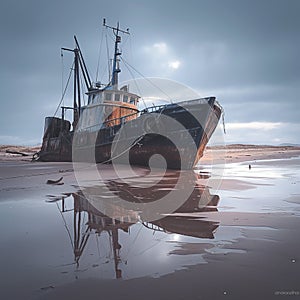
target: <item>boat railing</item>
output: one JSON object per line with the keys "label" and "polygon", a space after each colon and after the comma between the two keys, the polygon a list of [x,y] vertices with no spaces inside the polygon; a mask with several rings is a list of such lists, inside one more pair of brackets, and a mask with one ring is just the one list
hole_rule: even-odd
{"label": "boat railing", "polygon": [[147,107],[140,112],[142,114],[140,115],[147,113],[151,113],[156,111],[160,113],[166,108],[169,110],[172,109],[180,107],[184,107],[182,108],[188,107],[191,103],[191,101],[194,105],[195,103],[200,104],[204,104],[208,103],[211,99],[215,99],[215,97],[207,97],[205,98],[201,98],[184,101],[168,104],[156,105],[149,107]]}
{"label": "boat railing", "polygon": [[141,111],[141,115],[147,113],[151,113],[157,111],[159,111],[165,108],[166,106],[166,104],[162,105],[160,105],[149,107],[146,108]]}
{"label": "boat railing", "polygon": [[149,229],[156,231],[165,232],[166,232],[166,230],[159,226],[155,224],[147,222],[142,222],[142,225]]}

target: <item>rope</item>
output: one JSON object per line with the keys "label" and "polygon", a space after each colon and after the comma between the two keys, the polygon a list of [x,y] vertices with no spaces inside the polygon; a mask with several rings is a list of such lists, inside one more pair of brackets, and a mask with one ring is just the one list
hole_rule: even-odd
{"label": "rope", "polygon": [[218,101],[215,101],[216,103],[220,108],[221,109],[222,121],[224,134],[226,134],[225,121],[225,111],[224,109]]}
{"label": "rope", "polygon": [[[117,158],[121,156],[131,149],[133,147],[139,143],[144,137],[144,135],[143,135],[137,139],[133,144],[119,154],[105,161],[98,163],[96,164],[105,164],[111,162],[112,160]],[[112,152],[114,151],[113,149]]]}
{"label": "rope", "polygon": [[226,134],[225,121],[225,113],[222,112],[222,118],[223,128],[224,134]]}

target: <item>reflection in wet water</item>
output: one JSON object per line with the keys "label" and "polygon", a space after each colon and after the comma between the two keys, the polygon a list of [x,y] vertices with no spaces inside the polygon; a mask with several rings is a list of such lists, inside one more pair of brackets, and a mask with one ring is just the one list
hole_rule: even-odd
{"label": "reflection in wet water", "polygon": [[[186,183],[193,182],[192,194],[176,210],[166,215],[162,214],[154,221],[146,221],[138,210],[126,210],[127,214],[115,204],[113,216],[107,216],[98,206],[99,201],[111,203],[112,195],[127,202],[140,203],[144,200],[149,203],[174,189],[177,178],[174,172],[158,180],[160,176],[154,173],[146,181],[145,170],[138,170],[140,174],[130,179],[125,169],[122,174],[127,178],[126,183],[111,173],[108,166],[104,169],[107,179],[100,182],[93,181],[80,190],[72,185],[77,183],[65,173],[60,174],[61,165],[53,165],[50,178],[48,169],[42,177],[40,169],[32,173],[33,164],[2,164],[6,179],[1,181],[0,221],[2,230],[0,231],[1,299],[33,299],[36,294],[41,294],[41,298],[50,291],[72,283],[78,284],[83,281],[94,281],[105,286],[108,278],[120,278],[125,279],[149,276],[159,277],[165,274],[171,275],[156,281],[162,286],[165,278],[174,279],[171,283],[177,285],[176,276],[180,278],[194,274],[196,278],[207,275],[205,270],[211,271],[211,281],[215,283],[215,274],[220,265],[231,267],[239,261],[245,261],[250,257],[249,265],[239,264],[245,267],[243,274],[255,269],[260,270],[256,277],[262,283],[268,276],[261,276],[260,262],[272,260],[272,273],[274,264],[281,260],[284,269],[299,253],[296,243],[283,242],[288,235],[297,240],[298,217],[300,216],[299,202],[300,159],[294,159],[275,162],[253,163],[250,171],[247,164],[240,163],[227,165],[225,175],[220,191],[220,199],[210,187],[206,187],[208,173],[200,174],[188,173],[185,177]],[[63,175],[65,185],[46,185],[47,179],[57,179]],[[217,281],[220,287],[223,283],[223,272]],[[183,280],[178,283],[179,288],[188,284]],[[270,174],[269,170],[273,173],[272,178],[264,178],[264,174]],[[276,248],[279,244],[286,245],[286,249]],[[18,171],[21,177],[15,179],[14,174]],[[187,269],[187,271],[170,274],[181,269]],[[248,255],[232,255],[232,253],[246,253]],[[258,261],[257,268],[253,267],[253,261]],[[118,281],[108,281],[119,286]],[[128,286],[132,281],[121,283]],[[277,254],[273,258],[268,254]],[[292,269],[298,264],[292,263]],[[68,164],[64,169],[71,169]],[[89,195],[93,196],[90,202]]]}
{"label": "reflection in wet water", "polygon": [[[126,270],[126,278],[143,274],[156,275],[172,271],[184,264],[191,264],[186,259],[169,266],[167,271],[157,265],[155,273],[145,264],[132,271],[136,265],[133,261],[147,260],[152,253],[160,256],[160,259],[170,260],[168,256],[176,254],[199,254],[204,253],[206,248],[213,248],[208,242],[199,243],[198,239],[214,239],[214,234],[218,227],[218,222],[209,221],[199,216],[199,212],[217,211],[219,196],[210,194],[209,189],[205,186],[200,184],[198,179],[203,177],[193,172],[185,172],[185,180],[193,183],[194,188],[186,201],[171,214],[166,215],[162,214],[153,222],[143,221],[142,216],[138,211],[130,211],[126,214],[115,202],[113,207],[116,218],[110,217],[98,209],[97,201],[107,200],[106,193],[103,185],[88,187],[75,193],[66,194],[59,198],[50,196],[48,202],[55,202],[63,220],[64,226],[72,244],[74,259],[77,269],[81,269],[81,260],[87,261],[87,255],[98,253],[99,259],[97,263],[93,262],[92,266],[97,267],[102,264],[111,264],[116,278],[122,278],[122,268]],[[129,202],[145,203],[159,199],[173,189],[177,181],[178,172],[171,172],[165,174],[157,184],[146,188],[141,184],[143,178],[132,178],[130,184],[126,184],[120,180],[108,180],[103,183],[117,196]],[[95,250],[88,242],[93,238],[93,244],[97,246]],[[85,195],[93,195],[92,201]],[[103,254],[104,248],[109,251]],[[122,259],[122,255],[127,258]],[[197,262],[201,262],[198,257]],[[160,248],[156,247],[158,243]],[[158,248],[153,252],[154,248]]]}

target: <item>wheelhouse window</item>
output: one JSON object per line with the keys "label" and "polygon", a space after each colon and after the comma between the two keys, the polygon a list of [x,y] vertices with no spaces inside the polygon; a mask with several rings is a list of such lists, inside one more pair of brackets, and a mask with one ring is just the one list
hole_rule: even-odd
{"label": "wheelhouse window", "polygon": [[128,102],[128,97],[129,96],[125,95],[123,97],[123,102]]}
{"label": "wheelhouse window", "polygon": [[111,101],[112,97],[112,94],[110,93],[106,93],[105,96],[105,100],[107,101]]}
{"label": "wheelhouse window", "polygon": [[115,94],[114,100],[116,101],[120,101],[120,94]]}
{"label": "wheelhouse window", "polygon": [[130,97],[130,103],[132,104],[136,104],[136,100],[135,97]]}

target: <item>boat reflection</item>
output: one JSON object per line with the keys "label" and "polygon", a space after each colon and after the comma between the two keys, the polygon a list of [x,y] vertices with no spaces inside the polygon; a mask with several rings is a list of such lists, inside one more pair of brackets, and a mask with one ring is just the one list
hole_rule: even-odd
{"label": "boat reflection", "polygon": [[[137,222],[137,212],[129,213],[120,217],[120,209],[115,205],[116,212],[116,218],[108,216],[95,207],[95,198],[91,201],[86,197],[87,191],[100,198],[106,195],[103,186],[96,186],[90,187],[80,190],[76,193],[65,194],[63,197],[50,200],[49,202],[57,202],[63,219],[65,214],[73,211],[73,229],[68,231],[69,236],[73,239],[72,243],[75,263],[79,266],[80,259],[87,247],[89,239],[92,234],[99,236],[103,233],[108,233],[110,246],[114,263],[115,278],[122,278],[122,271],[119,267],[122,246],[119,240],[119,235],[121,231],[130,235],[130,229],[134,224],[139,223],[154,233],[158,231],[167,234],[176,234],[195,238],[214,239],[214,234],[220,224],[210,221],[201,216],[201,212],[206,212],[217,211],[217,207],[219,200],[219,195],[211,195],[208,188],[200,183],[199,180],[203,175],[192,172],[188,172],[184,175],[187,181],[193,180],[194,184],[193,189],[187,200],[178,208],[174,212],[167,215],[162,215],[154,221],[144,221],[140,218]],[[138,186],[141,180],[140,177],[132,179],[130,184],[125,184],[119,180],[109,180],[105,182],[106,187],[116,195],[127,201],[134,201],[144,202],[155,201],[170,191],[176,183],[178,178],[178,172],[172,172],[167,174],[155,185],[147,188]]]}

